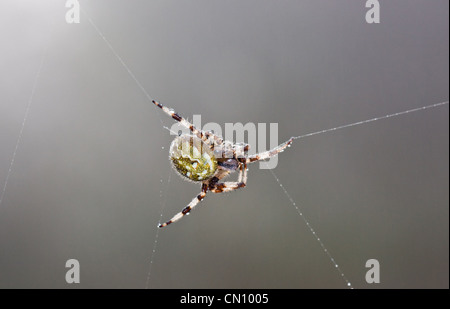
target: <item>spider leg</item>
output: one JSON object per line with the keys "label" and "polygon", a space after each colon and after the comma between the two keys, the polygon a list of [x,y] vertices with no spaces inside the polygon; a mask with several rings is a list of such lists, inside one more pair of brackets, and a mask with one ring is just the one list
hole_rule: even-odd
{"label": "spider leg", "polygon": [[276,155],[281,152],[286,148],[292,143],[294,138],[291,137],[288,141],[287,141],[268,151],[267,151],[260,153],[255,154],[247,157],[246,162],[247,163],[251,163],[256,161],[265,160],[266,160]]}
{"label": "spider leg", "polygon": [[193,124],[189,122],[181,116],[177,114],[174,110],[169,108],[154,100],[152,102],[157,106],[163,110],[167,115],[171,117],[177,121],[183,126],[188,129],[194,134],[200,138],[203,138],[203,133],[202,131],[197,129]]}
{"label": "spider leg", "polygon": [[178,213],[174,216],[168,221],[157,226],[160,228],[164,227],[172,223],[177,221],[186,215],[201,201],[202,201],[205,196],[208,189],[208,186],[205,182],[202,186],[202,189],[199,195],[196,196],[182,211]]}
{"label": "spider leg", "polygon": [[158,225],[159,229],[179,220],[190,212],[205,197],[208,189],[214,193],[229,192],[246,186],[247,178],[247,163],[240,163],[240,170],[237,182],[230,182],[218,183],[219,180],[225,177],[230,174],[230,170],[221,169],[216,175],[206,182],[202,183],[202,189],[199,195],[194,198],[182,211],[178,213],[174,216],[168,221],[164,223]]}
{"label": "spider leg", "polygon": [[240,170],[238,178],[238,182],[243,182],[245,185],[247,182],[247,163],[242,163],[240,166]]}
{"label": "spider leg", "polygon": [[209,186],[209,190],[214,193],[218,193],[234,191],[235,190],[245,187],[247,182],[247,165],[246,163],[242,163],[241,165],[240,163],[240,169],[239,173],[238,180],[237,182],[229,182],[217,183],[218,179],[215,183],[210,183]]}
{"label": "spider leg", "polygon": [[157,106],[162,109],[165,113],[177,121],[183,126],[191,131],[195,135],[201,139],[210,146],[211,149],[214,150],[214,144],[223,144],[223,139],[210,132],[205,132],[196,128],[194,125],[178,114],[174,110],[169,108],[154,100],[152,102]]}

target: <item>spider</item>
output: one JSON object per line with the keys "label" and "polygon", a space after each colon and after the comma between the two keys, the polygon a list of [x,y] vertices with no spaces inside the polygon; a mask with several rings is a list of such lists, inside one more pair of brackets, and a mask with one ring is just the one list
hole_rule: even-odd
{"label": "spider", "polygon": [[[209,131],[203,131],[195,128],[193,124],[189,122],[171,109],[154,100],[151,101],[168,115],[180,123],[181,125],[190,130],[191,134],[187,134],[179,135],[172,141],[169,152],[169,158],[172,162],[175,169],[178,173],[186,179],[195,182],[201,182],[201,192],[180,212],[175,215],[168,221],[157,226],[161,228],[177,221],[189,213],[198,203],[204,199],[208,191],[215,193],[230,192],[245,187],[247,183],[247,164],[262,160],[266,160],[276,155],[281,152],[292,143],[293,139],[292,137],[287,141],[270,150],[252,155],[246,154],[250,148],[248,144],[234,144]],[[236,170],[240,171],[236,182],[218,182]]]}

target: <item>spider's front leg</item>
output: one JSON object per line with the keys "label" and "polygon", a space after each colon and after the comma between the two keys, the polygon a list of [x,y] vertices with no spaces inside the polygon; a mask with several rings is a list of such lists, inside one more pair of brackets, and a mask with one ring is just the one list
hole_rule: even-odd
{"label": "spider's front leg", "polygon": [[183,126],[188,129],[196,136],[208,145],[209,145],[212,150],[214,150],[214,143],[219,145],[223,143],[223,139],[210,132],[205,132],[197,128],[191,123],[174,111],[174,110],[163,105],[159,101],[152,100],[152,103],[164,111],[167,115],[171,117],[178,122]]}
{"label": "spider's front leg", "polygon": [[281,152],[283,151],[293,142],[294,138],[292,136],[289,140],[268,151],[263,152],[252,155],[246,158],[246,163],[251,163],[256,161],[265,160],[277,155]]}
{"label": "spider's front leg", "polygon": [[177,221],[187,214],[201,201],[202,201],[205,196],[208,189],[208,187],[207,183],[202,183],[202,188],[200,194],[195,197],[182,211],[178,213],[174,216],[168,221],[157,226],[160,228],[164,227],[172,223]]}

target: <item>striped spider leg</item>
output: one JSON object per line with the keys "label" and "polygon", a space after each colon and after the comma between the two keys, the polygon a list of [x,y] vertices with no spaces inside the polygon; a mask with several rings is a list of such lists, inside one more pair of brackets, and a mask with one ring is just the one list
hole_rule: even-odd
{"label": "striped spider leg", "polygon": [[196,206],[203,200],[206,195],[208,190],[215,193],[229,192],[246,186],[247,174],[245,166],[246,166],[246,163],[240,163],[240,170],[238,180],[237,182],[228,182],[218,183],[218,181],[227,176],[232,172],[226,169],[218,168],[218,171],[215,176],[203,182],[201,191],[182,211],[178,213],[174,216],[168,221],[164,223],[158,225],[159,229],[179,220],[184,216],[189,214],[192,209]]}
{"label": "striped spider leg", "polygon": [[[164,111],[167,115],[171,117],[177,121],[183,126],[191,131],[193,135],[197,136],[199,138],[208,145],[209,145],[212,150],[214,149],[214,144],[219,145],[223,143],[223,139],[215,135],[210,132],[205,132],[196,128],[195,126],[184,118],[177,114],[174,110],[163,105],[159,101],[152,100],[152,104],[153,103]],[[212,137],[213,141],[210,141]]]}
{"label": "striped spider leg", "polygon": [[[211,132],[206,132],[195,128],[193,124],[189,122],[178,114],[172,109],[166,107],[156,101],[152,102],[160,108],[168,115],[190,130],[192,134],[184,134],[175,138],[171,144],[169,157],[176,171],[182,176],[191,181],[197,182],[201,182],[201,192],[180,212],[175,215],[168,221],[159,225],[160,228],[177,221],[188,214],[204,199],[207,194],[208,190],[214,193],[230,192],[245,187],[247,183],[247,165],[254,162],[271,158],[281,152],[292,143],[293,138],[271,150],[248,156],[249,145],[245,144],[234,144],[229,141],[225,141],[220,137]],[[233,172],[239,170],[239,173],[237,181],[218,182]]]}
{"label": "striped spider leg", "polygon": [[285,142],[270,150],[260,153],[255,154],[247,157],[246,159],[246,163],[251,163],[257,161],[263,161],[268,159],[274,156],[278,155],[278,153],[282,152],[288,147],[291,145],[294,139],[292,136],[288,141]]}

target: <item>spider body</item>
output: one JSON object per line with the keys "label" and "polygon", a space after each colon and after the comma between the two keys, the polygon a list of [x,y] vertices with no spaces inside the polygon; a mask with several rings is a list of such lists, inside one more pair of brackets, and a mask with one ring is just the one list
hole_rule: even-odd
{"label": "spider body", "polygon": [[207,146],[207,144],[197,137],[190,135],[181,135],[174,139],[170,147],[170,159],[172,162],[174,167],[179,174],[193,181],[203,181],[212,177],[216,173],[218,166],[218,162],[213,151]]}
{"label": "spider body", "polygon": [[[171,144],[169,157],[176,171],[183,177],[195,182],[201,182],[201,192],[180,212],[174,216],[168,221],[159,225],[160,229],[180,219],[191,211],[198,203],[204,199],[208,191],[215,193],[228,192],[245,187],[247,182],[247,165],[255,161],[266,160],[276,155],[281,152],[292,143],[293,138],[278,146],[271,150],[252,155],[248,155],[249,145],[245,144],[234,144],[210,132],[203,131],[196,128],[192,124],[169,108],[156,101],[151,101],[168,115],[190,130],[191,135],[187,134],[176,137]],[[239,169],[239,173],[237,181],[219,182],[231,173]]]}

